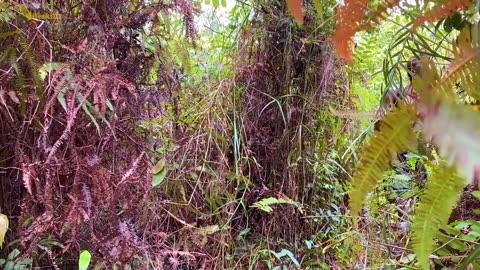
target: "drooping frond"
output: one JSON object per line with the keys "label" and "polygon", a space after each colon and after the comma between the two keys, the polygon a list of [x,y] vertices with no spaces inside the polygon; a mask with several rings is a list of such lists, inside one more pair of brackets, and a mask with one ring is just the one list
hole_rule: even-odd
{"label": "drooping frond", "polygon": [[353,60],[352,55],[352,39],[356,32],[360,31],[360,22],[363,18],[367,9],[368,0],[345,0],[344,5],[340,5],[337,9],[337,16],[336,29],[334,35],[332,39],[335,44],[336,49],[339,56],[343,58],[345,61],[350,62]]}
{"label": "drooping frond", "polygon": [[455,168],[446,166],[444,163],[439,166],[436,166],[427,184],[426,190],[420,199],[412,225],[412,241],[418,263],[421,269],[430,269],[429,264],[429,257],[434,245],[434,237],[445,222],[447,221],[452,209],[458,200],[464,185],[462,179],[456,173]]}
{"label": "drooping frond", "polygon": [[434,6],[423,15],[417,18],[414,23],[415,26],[419,26],[427,22],[437,21],[438,20],[449,16],[455,12],[461,10],[465,9],[471,5],[471,0],[450,0],[448,1],[443,1],[439,3]]}
{"label": "drooping frond", "polygon": [[440,154],[446,159],[449,164],[455,163],[460,173],[466,177],[467,181],[473,181],[478,175],[480,167],[480,141],[477,139],[480,138],[480,123],[478,120],[480,117],[480,113],[471,109],[467,106],[460,105],[448,100],[440,100],[435,107],[424,112],[423,126],[425,134],[432,139],[435,144],[439,147]]}
{"label": "drooping frond", "polygon": [[366,18],[369,1],[367,0],[345,0],[344,5],[340,5],[337,9],[337,19],[335,32],[332,38],[339,56],[347,62],[353,62],[352,53],[352,39],[357,32],[368,29],[382,20],[386,15],[387,10],[397,6],[400,1],[398,0],[390,0],[382,1],[374,11]]}
{"label": "drooping frond", "polygon": [[474,44],[473,35],[473,26],[463,28],[453,47],[452,61],[448,69],[448,73],[441,80],[434,63],[428,59],[423,61],[420,76],[414,79],[414,86],[416,91],[420,93],[427,102],[432,103],[440,95],[453,97],[455,86],[459,83],[467,94],[476,99],[480,99],[480,91],[478,87],[480,84],[480,62],[479,58],[480,52],[480,48]]}
{"label": "drooping frond", "polygon": [[471,108],[457,104],[453,96],[453,90],[455,83],[459,81],[469,93],[475,93],[480,82],[478,78],[478,71],[480,67],[477,58],[479,52],[477,48],[467,45],[468,41],[467,32],[462,32],[457,43],[453,70],[444,79],[440,79],[432,61],[424,61],[420,74],[413,82],[415,88],[421,97],[421,107],[420,112],[422,116],[424,133],[439,147],[440,153],[450,165],[455,163],[459,171],[470,183],[475,177],[479,177],[480,169],[480,144],[478,140],[480,133],[479,113]]}
{"label": "drooping frond", "polygon": [[360,161],[355,174],[352,179],[352,186],[349,193],[350,199],[349,203],[350,209],[355,221],[358,214],[368,194],[376,187],[378,182],[381,178],[384,171],[388,169],[390,160],[395,153],[407,150],[411,144],[415,141],[416,137],[412,127],[412,121],[414,121],[416,116],[414,107],[401,104],[398,108],[387,114],[381,123],[379,131],[375,133],[369,142],[364,148]]}
{"label": "drooping frond", "polygon": [[463,29],[457,39],[453,47],[452,61],[448,69],[448,73],[441,79],[436,69],[435,65],[431,59],[423,59],[421,66],[420,75],[415,78],[413,84],[416,91],[422,98],[423,102],[432,105],[437,103],[437,98],[448,96],[452,99],[455,99],[455,95],[454,90],[457,84],[460,84],[467,94],[477,99],[480,99],[480,92],[478,86],[480,83],[480,48],[474,44],[472,29],[474,28],[470,26]]}
{"label": "drooping frond", "polygon": [[393,8],[397,6],[400,2],[400,0],[387,0],[383,3],[379,4],[375,11],[370,15],[367,17],[369,17],[362,28],[362,29],[366,29],[370,27],[372,27],[376,24],[380,23],[381,21],[382,20],[386,18],[388,14],[388,10]]}
{"label": "drooping frond", "polygon": [[470,25],[462,30],[457,39],[453,48],[453,60],[449,67],[449,74],[441,83],[441,87],[451,89],[458,83],[460,83],[462,88],[471,96],[476,99],[480,99],[480,90],[478,87],[480,84],[480,62],[479,57],[480,53],[480,49],[473,39],[474,35],[474,27]]}
{"label": "drooping frond", "polygon": [[36,96],[40,101],[43,105],[44,97],[44,91],[43,84],[38,73],[39,67],[38,63],[35,57],[31,47],[28,42],[27,38],[22,34],[17,35],[19,44],[29,69],[31,79],[34,84],[34,88]]}

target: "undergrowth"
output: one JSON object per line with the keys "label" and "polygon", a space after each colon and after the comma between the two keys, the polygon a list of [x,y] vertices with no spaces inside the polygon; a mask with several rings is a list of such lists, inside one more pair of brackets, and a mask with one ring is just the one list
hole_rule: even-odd
{"label": "undergrowth", "polygon": [[[477,82],[478,26],[468,0],[410,4],[399,1],[234,1],[142,1],[100,0],[96,1],[10,1],[0,5],[0,266],[63,269],[90,268],[99,269],[383,269],[445,267],[477,267],[478,214],[477,169],[476,126]],[[472,182],[465,189],[456,169]]]}

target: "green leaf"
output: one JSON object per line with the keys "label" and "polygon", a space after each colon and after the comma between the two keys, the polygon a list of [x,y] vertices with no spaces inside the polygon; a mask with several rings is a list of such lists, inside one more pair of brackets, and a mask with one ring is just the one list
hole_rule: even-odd
{"label": "green leaf", "polygon": [[157,163],[152,169],[152,174],[157,174],[161,172],[164,168],[166,163],[166,160],[164,159],[160,159]]}
{"label": "green leaf", "polygon": [[90,263],[91,259],[91,254],[88,250],[84,250],[80,253],[79,262],[79,270],[87,270],[88,267]]}
{"label": "green leaf", "polygon": [[277,259],[281,260],[281,258],[286,256],[289,257],[292,262],[298,267],[300,267],[300,265],[299,263],[294,256],[294,254],[290,251],[286,249],[282,249],[279,253],[273,252],[272,250],[272,252]]}
{"label": "green leaf", "polygon": [[12,261],[8,261],[6,265],[5,266],[4,270],[13,270],[13,269],[15,265],[16,264]]}
{"label": "green leaf", "polygon": [[167,175],[168,171],[169,170],[165,167],[157,174],[153,174],[152,177],[152,186],[155,187],[161,184],[164,180]]}
{"label": "green leaf", "polygon": [[14,249],[13,252],[12,250],[8,256],[8,259],[9,261],[13,261],[20,253],[21,252],[17,249]]}
{"label": "green leaf", "polygon": [[479,200],[480,200],[480,191],[472,191],[471,194],[472,196]]}
{"label": "green leaf", "polygon": [[323,7],[321,1],[322,0],[313,0],[313,3],[318,16],[320,19],[321,20],[323,21]]}
{"label": "green leaf", "polygon": [[219,0],[212,0],[212,4],[214,8],[218,8],[219,4]]}
{"label": "green leaf", "polygon": [[23,260],[19,262],[19,264],[24,265],[28,265],[32,263],[32,259],[30,258],[27,258],[23,259]]}
{"label": "green leaf", "polygon": [[51,63],[46,63],[42,65],[39,69],[39,75],[41,80],[43,81],[47,77],[48,73],[59,68],[61,65],[62,64],[57,62],[53,62]]}

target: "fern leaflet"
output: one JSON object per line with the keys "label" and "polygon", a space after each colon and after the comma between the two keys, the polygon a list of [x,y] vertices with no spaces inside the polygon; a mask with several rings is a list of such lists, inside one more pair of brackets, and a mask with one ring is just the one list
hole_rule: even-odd
{"label": "fern leaflet", "polygon": [[459,198],[464,185],[462,178],[457,175],[455,169],[444,164],[436,167],[427,184],[427,188],[421,197],[412,226],[412,241],[416,256],[421,269],[429,269],[429,256],[433,249],[434,245],[434,237],[443,224],[447,221],[453,207]]}
{"label": "fern leaflet", "polygon": [[355,175],[353,176],[351,189],[349,193],[350,199],[349,203],[351,212],[355,222],[365,200],[368,194],[376,187],[378,182],[381,178],[384,171],[388,169],[390,160],[395,153],[407,150],[416,138],[415,134],[412,128],[412,121],[416,118],[414,106],[410,106],[400,105],[400,107],[387,114],[381,123],[379,131],[375,133],[370,141],[363,150],[363,154],[361,158]]}

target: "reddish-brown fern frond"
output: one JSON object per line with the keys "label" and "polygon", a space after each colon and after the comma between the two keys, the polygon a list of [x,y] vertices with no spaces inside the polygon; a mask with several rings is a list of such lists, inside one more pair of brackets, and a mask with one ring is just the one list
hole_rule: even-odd
{"label": "reddish-brown fern frond", "polygon": [[372,12],[367,18],[365,17],[368,6],[368,0],[345,0],[345,5],[341,6],[337,9],[337,22],[335,34],[332,38],[339,56],[343,58],[347,62],[352,62],[352,39],[357,32],[368,29],[377,24],[386,17],[388,9],[391,9],[399,4],[400,0],[387,0],[383,3],[379,4],[375,11]]}
{"label": "reddish-brown fern frond", "polygon": [[428,11],[423,15],[417,18],[414,23],[414,26],[420,26],[426,22],[439,20],[439,19],[447,17],[453,14],[454,12],[468,8],[471,4],[471,0],[450,0],[443,3],[438,4]]}
{"label": "reddish-brown fern frond", "polygon": [[65,91],[65,88],[69,82],[67,75],[70,71],[68,65],[63,65],[56,69],[53,73],[50,80],[49,79],[48,85],[46,91],[54,91],[54,93],[50,95],[50,97],[46,103],[43,114],[45,118],[50,117],[53,112],[51,111],[54,104],[57,99],[58,94],[63,90]]}
{"label": "reddish-brown fern frond", "polygon": [[352,55],[352,39],[356,32],[361,31],[361,25],[360,23],[364,16],[367,9],[368,0],[346,0],[344,6],[340,5],[337,10],[337,17],[336,30],[334,35],[332,39],[335,44],[336,49],[339,56],[343,58],[345,61],[350,62],[353,60]]}
{"label": "reddish-brown fern frond", "polygon": [[384,4],[380,4],[376,10],[374,11],[370,17],[370,19],[365,22],[361,30],[367,29],[374,26],[376,24],[377,24],[388,15],[387,11],[393,8],[399,4],[400,0],[387,0]]}

